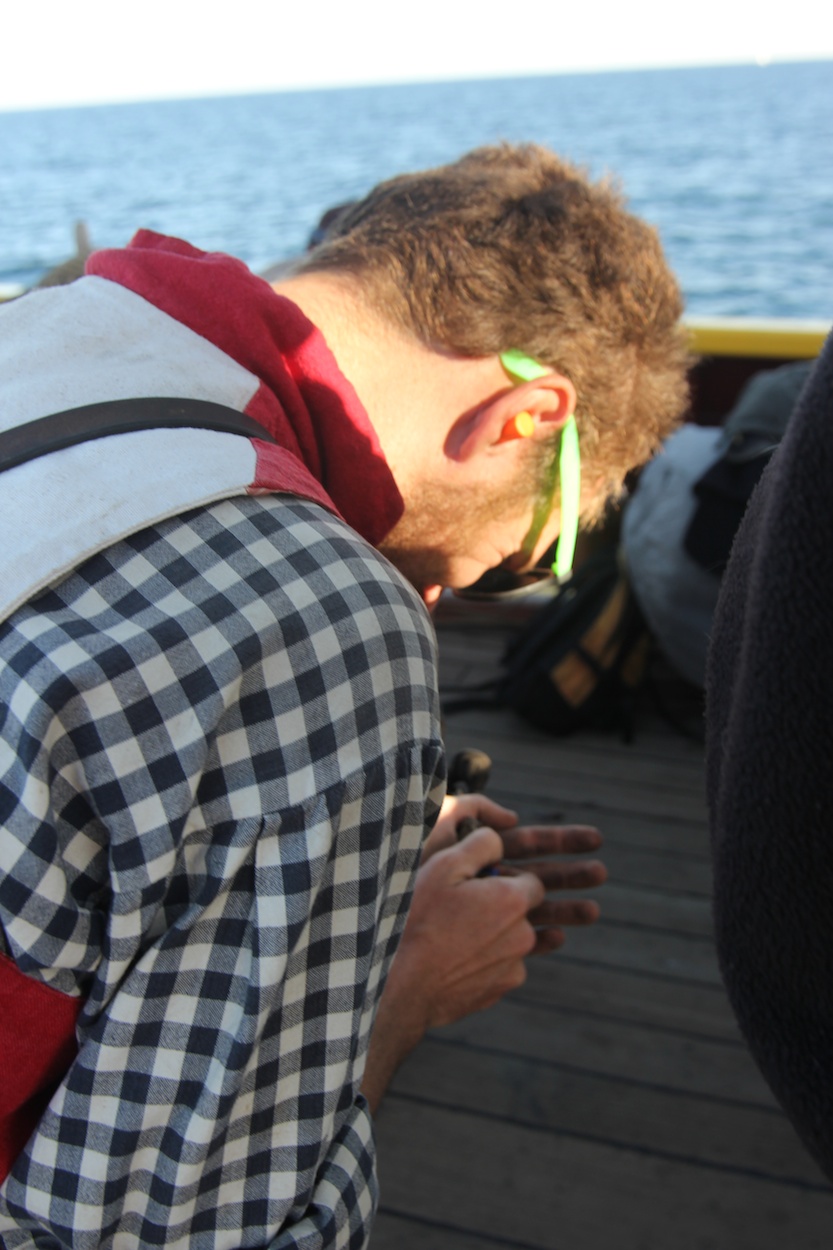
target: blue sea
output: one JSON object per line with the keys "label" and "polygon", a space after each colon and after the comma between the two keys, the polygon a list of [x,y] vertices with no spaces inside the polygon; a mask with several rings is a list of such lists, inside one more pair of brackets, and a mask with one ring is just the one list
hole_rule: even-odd
{"label": "blue sea", "polygon": [[833,62],[611,73],[342,89],[0,114],[0,283],[30,284],[73,251],[73,224],[83,219],[96,246],[122,246],[140,226],[187,238],[199,247],[230,251],[259,271],[300,250],[321,213],[330,205],[363,194],[375,182],[402,171],[447,162],[474,145],[501,140],[544,142],[598,176],[614,175],[634,210],[656,224],[683,286],[689,313],[833,318]]}

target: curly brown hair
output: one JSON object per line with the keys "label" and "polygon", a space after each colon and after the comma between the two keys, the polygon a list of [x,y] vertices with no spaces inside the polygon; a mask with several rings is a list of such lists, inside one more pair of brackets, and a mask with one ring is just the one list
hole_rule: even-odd
{"label": "curly brown hair", "polygon": [[428,345],[470,357],[484,357],[515,347],[570,378],[578,394],[577,418],[584,462],[601,489],[589,512],[599,513],[607,494],[617,492],[628,470],[645,462],[677,421],[686,406],[688,357],[679,288],[666,262],[656,231],[626,210],[621,194],[610,181],[592,182],[586,174],[539,145],[501,145],[478,148],[450,165],[385,181],[338,218],[331,236],[299,264],[300,271],[343,271],[356,276],[371,307]]}

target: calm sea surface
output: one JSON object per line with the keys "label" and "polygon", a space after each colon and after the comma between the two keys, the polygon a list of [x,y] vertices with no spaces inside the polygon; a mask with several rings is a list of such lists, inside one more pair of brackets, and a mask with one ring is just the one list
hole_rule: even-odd
{"label": "calm sea surface", "polygon": [[122,245],[140,225],[181,236],[204,248],[231,251],[259,270],[299,250],[322,211],[395,173],[450,160],[474,145],[503,139],[543,141],[597,175],[616,174],[634,209],[657,225],[686,293],[689,311],[698,314],[796,315],[833,319],[833,62],[618,73],[323,91],[0,114],[0,281],[29,283],[73,251],[72,227],[77,218],[87,222],[95,246]]}

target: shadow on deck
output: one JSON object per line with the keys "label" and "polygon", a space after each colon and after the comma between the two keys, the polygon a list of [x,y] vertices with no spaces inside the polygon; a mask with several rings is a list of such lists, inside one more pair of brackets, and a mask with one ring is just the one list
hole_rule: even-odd
{"label": "shadow on deck", "polygon": [[[647,710],[640,718],[634,744],[591,732],[562,740],[546,738],[504,711],[455,715],[446,726],[449,751],[477,745],[495,761],[489,794],[519,811],[524,822],[587,822],[601,827],[610,880],[599,893],[603,919],[592,930],[572,932],[563,951],[532,963],[527,983],[492,1010],[431,1035],[399,1072],[377,1123],[382,1201],[371,1250],[742,1250],[828,1250],[833,1244],[833,1192],[801,1146],[746,1052],[722,989],[711,938],[709,857],[701,749]],[[451,620],[439,624],[443,682],[472,683],[491,675],[506,629]]]}

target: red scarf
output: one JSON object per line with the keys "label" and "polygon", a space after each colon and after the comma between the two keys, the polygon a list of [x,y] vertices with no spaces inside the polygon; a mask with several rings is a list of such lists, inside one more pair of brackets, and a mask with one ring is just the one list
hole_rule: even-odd
{"label": "red scarf", "polygon": [[[321,485],[346,521],[373,545],[378,545],[402,515],[404,504],[360,399],[340,370],[322,335],[293,302],[275,293],[266,281],[253,275],[242,262],[221,253],[205,253],[183,241],[144,230],[137,233],[127,249],[98,251],[87,260],[86,272],[119,283],[208,340],[261,380],[260,388],[245,411],[263,424]],[[273,457],[281,457],[281,451],[259,443],[255,489],[272,490]],[[285,454],[279,481],[286,490]]]}

